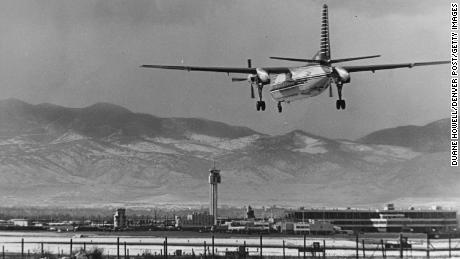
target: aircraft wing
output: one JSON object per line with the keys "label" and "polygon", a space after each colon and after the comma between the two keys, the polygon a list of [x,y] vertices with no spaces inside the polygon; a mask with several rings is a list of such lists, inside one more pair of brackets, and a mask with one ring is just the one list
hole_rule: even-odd
{"label": "aircraft wing", "polygon": [[[157,65],[143,65],[140,67],[149,68],[165,69],[174,70],[196,71],[215,72],[235,73],[248,74],[257,74],[256,68],[233,67],[210,67],[188,66],[179,66]],[[275,74],[286,73],[290,72],[289,68],[285,67],[268,67],[264,68],[260,68],[270,74]]]}
{"label": "aircraft wing", "polygon": [[434,61],[430,62],[423,62],[411,63],[391,64],[375,65],[355,66],[343,66],[344,69],[349,72],[375,71],[378,70],[390,69],[403,68],[407,67],[410,68],[417,66],[435,65],[444,64],[450,63],[450,61]]}

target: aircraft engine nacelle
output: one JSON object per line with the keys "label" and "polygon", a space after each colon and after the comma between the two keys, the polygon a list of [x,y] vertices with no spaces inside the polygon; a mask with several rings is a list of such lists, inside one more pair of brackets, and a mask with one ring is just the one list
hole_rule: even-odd
{"label": "aircraft engine nacelle", "polygon": [[350,76],[349,72],[343,68],[339,67],[334,67],[333,70],[333,72],[335,76],[337,81],[339,81],[343,83],[349,83],[351,79]]}
{"label": "aircraft engine nacelle", "polygon": [[264,70],[260,68],[256,68],[257,76],[257,77],[259,81],[260,82],[264,84],[269,84],[270,82],[270,78],[268,72],[267,72]]}

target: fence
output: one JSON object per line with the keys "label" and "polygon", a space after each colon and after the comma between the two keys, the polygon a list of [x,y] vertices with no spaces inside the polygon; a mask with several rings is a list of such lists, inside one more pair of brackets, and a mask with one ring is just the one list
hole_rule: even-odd
{"label": "fence", "polygon": [[236,242],[220,238],[217,243],[213,234],[201,242],[186,240],[185,239],[168,241],[168,237],[164,237],[162,241],[150,242],[142,242],[144,237],[137,237],[140,241],[133,241],[134,238],[118,237],[107,237],[110,241],[99,240],[99,241],[75,239],[39,241],[35,240],[8,240],[1,243],[1,259],[12,258],[19,258],[24,259],[46,257],[61,257],[74,255],[78,252],[82,253],[97,248],[102,249],[105,258],[161,258],[161,259],[198,257],[207,259],[228,258],[275,258],[279,259],[300,258],[330,258],[335,257],[346,258],[393,258],[424,257],[422,258],[460,256],[460,240],[447,239],[433,243],[429,238],[425,240],[408,240],[402,236],[395,240],[385,240],[367,239],[357,236],[353,239],[308,239],[304,234],[303,238],[296,238],[295,242],[288,238],[275,238],[265,237],[261,235],[257,238],[242,238]]}

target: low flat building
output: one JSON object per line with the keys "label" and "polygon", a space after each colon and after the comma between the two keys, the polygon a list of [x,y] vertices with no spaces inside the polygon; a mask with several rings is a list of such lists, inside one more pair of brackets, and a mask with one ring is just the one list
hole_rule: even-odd
{"label": "low flat building", "polygon": [[7,220],[0,220],[0,225],[1,227],[5,227],[12,226],[13,224],[11,221]]}
{"label": "low flat building", "polygon": [[313,220],[321,220],[329,222],[333,225],[339,227],[344,230],[351,230],[361,232],[400,232],[402,231],[427,233],[439,231],[452,231],[456,229],[458,225],[457,216],[457,211],[449,210],[444,210],[439,207],[424,210],[411,208],[409,209],[395,209],[393,205],[389,204],[384,210],[337,209],[304,209],[287,212],[286,221],[299,222],[307,222]]}
{"label": "low flat building", "polygon": [[27,219],[11,219],[8,221],[12,222],[13,225],[16,226],[26,227],[31,226],[31,220]]}
{"label": "low flat building", "polygon": [[330,234],[335,232],[334,225],[327,221],[319,220],[310,220],[307,222],[301,222],[303,221],[297,222],[283,221],[276,224],[277,226],[277,230],[282,233],[301,234]]}
{"label": "low flat building", "polygon": [[[192,214],[190,214],[185,217],[180,218],[180,225],[178,226],[185,228],[196,228],[209,227],[213,226],[214,222],[214,216],[209,214],[210,213],[201,213],[195,212]],[[177,224],[177,219],[176,221],[176,226]]]}

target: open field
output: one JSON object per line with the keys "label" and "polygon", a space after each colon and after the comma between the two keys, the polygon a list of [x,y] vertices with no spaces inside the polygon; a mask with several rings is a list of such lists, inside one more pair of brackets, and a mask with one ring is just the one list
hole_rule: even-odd
{"label": "open field", "polygon": [[[173,255],[177,249],[186,255],[211,255],[214,247],[214,254],[223,256],[226,252],[235,251],[241,246],[247,251],[249,256],[260,256],[262,248],[262,256],[304,256],[303,247],[306,247],[305,256],[312,256],[311,249],[314,241],[320,244],[320,250],[315,254],[323,256],[323,250],[325,246],[325,257],[336,256],[345,256],[356,257],[356,252],[361,257],[380,257],[384,255],[390,257],[399,257],[401,250],[397,248],[382,248],[382,242],[386,244],[398,244],[398,238],[389,236],[385,237],[374,237],[364,236],[356,241],[356,237],[318,237],[307,236],[304,240],[304,236],[262,236],[262,247],[260,236],[254,235],[235,236],[227,235],[215,235],[213,243],[212,233],[197,233],[193,237],[189,232],[182,236],[180,232],[163,232],[168,235],[162,237],[150,235],[133,235],[124,232],[99,234],[93,233],[66,233],[44,232],[0,232],[0,244],[5,254],[40,254],[44,251],[55,254],[69,254],[70,250],[74,252],[84,249],[89,250],[96,247],[102,249],[105,255],[124,255],[125,251],[132,256],[145,253],[160,255],[166,250],[169,255]],[[426,249],[429,248],[429,255],[433,257],[449,256],[449,240],[429,240],[429,245],[426,238],[408,238],[408,242],[413,247],[402,250],[404,257],[424,257],[428,255]],[[451,256],[460,257],[460,239],[452,239],[450,243]],[[152,234],[164,234],[152,232]]]}

